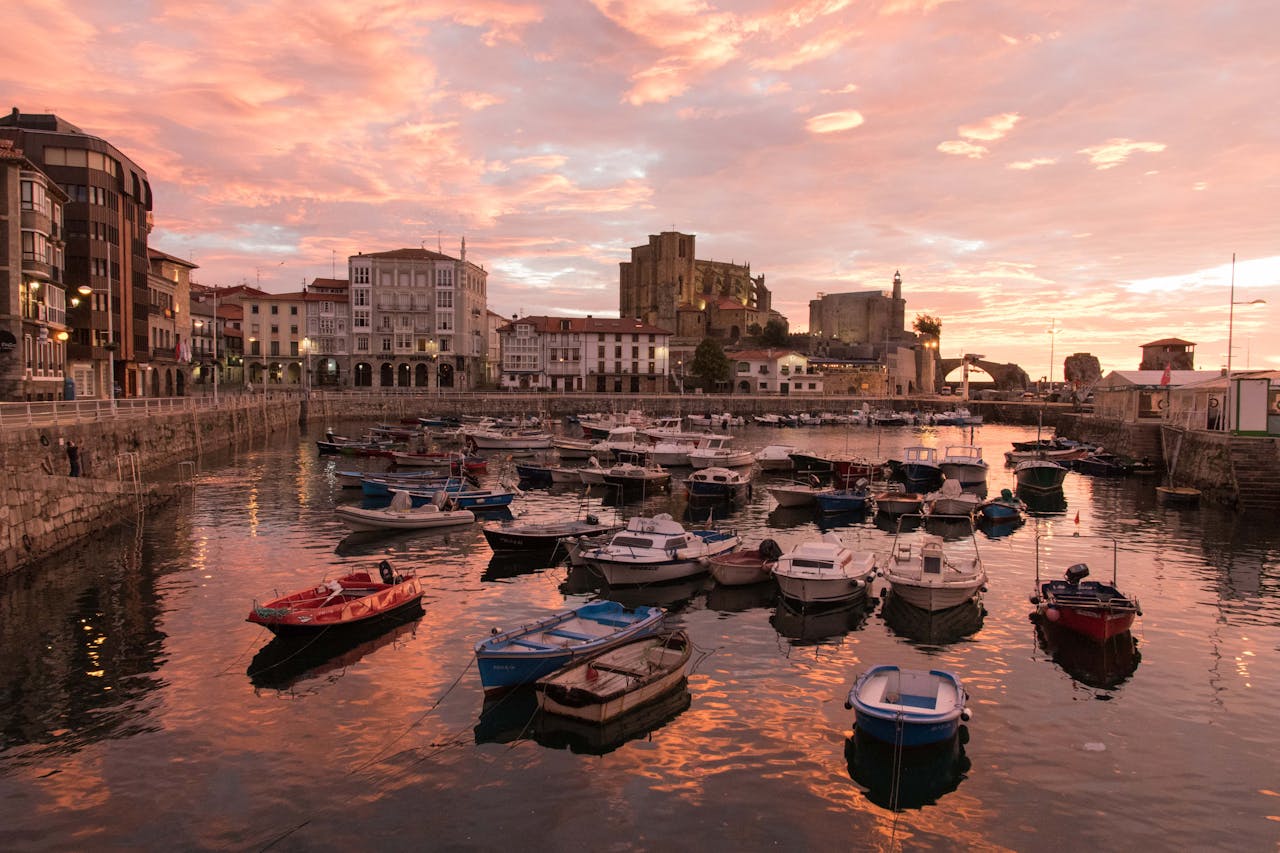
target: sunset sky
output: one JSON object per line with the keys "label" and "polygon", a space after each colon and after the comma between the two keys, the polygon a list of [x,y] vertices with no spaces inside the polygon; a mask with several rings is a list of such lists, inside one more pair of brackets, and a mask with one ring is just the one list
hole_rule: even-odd
{"label": "sunset sky", "polygon": [[1140,343],[1174,335],[1197,343],[1197,367],[1215,370],[1226,362],[1233,252],[1236,301],[1268,300],[1235,309],[1233,368],[1280,367],[1280,336],[1270,332],[1280,298],[1280,56],[1273,42],[1280,9],[1274,2],[1024,2],[905,0],[768,3],[469,0],[253,2],[12,0],[6,6],[0,88],[22,112],[52,112],[116,145],[148,172],[156,197],[153,247],[195,261],[203,284],[255,283],[279,293],[339,270],[354,253],[422,246],[456,256],[465,234],[468,258],[489,270],[489,307],[500,314],[617,313],[618,265],[651,234],[673,229],[697,235],[699,258],[751,264],[797,332],[808,328],[808,301],[817,294],[883,289],[901,269],[909,321],[922,312],[942,318],[942,355],[978,352],[1041,376],[1072,352],[1093,352],[1106,370],[1137,368]]}

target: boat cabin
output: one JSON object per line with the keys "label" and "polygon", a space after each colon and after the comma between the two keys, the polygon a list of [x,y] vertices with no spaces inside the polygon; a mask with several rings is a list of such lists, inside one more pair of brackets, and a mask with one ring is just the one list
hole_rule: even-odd
{"label": "boat cabin", "polygon": [[941,543],[937,541],[930,541],[923,544],[921,548],[922,572],[927,575],[941,575],[945,561]]}

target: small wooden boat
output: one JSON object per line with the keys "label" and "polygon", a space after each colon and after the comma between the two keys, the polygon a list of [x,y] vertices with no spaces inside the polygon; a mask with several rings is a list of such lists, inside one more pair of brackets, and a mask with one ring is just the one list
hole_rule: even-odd
{"label": "small wooden boat", "polygon": [[922,509],[924,498],[920,493],[906,491],[900,488],[890,488],[874,494],[872,497],[877,511],[885,514],[896,515],[919,513]]}
{"label": "small wooden boat", "polygon": [[550,448],[552,438],[549,432],[519,430],[510,431],[477,429],[464,432],[466,444],[479,450],[533,450]]}
{"label": "small wooden boat", "polygon": [[865,480],[860,480],[858,485],[848,488],[836,488],[820,490],[815,493],[814,497],[820,512],[827,514],[862,512],[866,510],[872,499],[867,490]]}
{"label": "small wooden boat", "polygon": [[964,492],[961,484],[958,480],[946,479],[939,490],[925,496],[924,506],[930,515],[966,517],[972,518],[982,501],[976,494]]}
{"label": "small wooden boat", "polygon": [[1159,485],[1156,489],[1156,496],[1159,503],[1171,506],[1196,506],[1201,498],[1201,490],[1191,487],[1183,487]]}
{"label": "small wooden boat", "polygon": [[518,551],[523,552],[552,553],[567,546],[561,540],[615,532],[622,528],[623,524],[602,522],[596,515],[588,514],[585,518],[559,521],[490,525],[483,526],[482,531],[492,550],[496,552]]}
{"label": "small wooden boat", "polygon": [[816,494],[824,490],[816,475],[810,475],[810,481],[803,483],[794,483],[767,487],[770,494],[776,501],[779,507],[789,508],[814,505],[817,501]]}
{"label": "small wooden boat", "polygon": [[865,595],[868,586],[875,573],[877,561],[875,553],[852,550],[845,545],[838,535],[828,532],[821,540],[802,542],[778,558],[774,573],[784,597],[807,604],[823,604],[849,601]]}
{"label": "small wooden boat", "polygon": [[658,466],[649,466],[626,463],[620,463],[605,470],[603,474],[603,484],[620,490],[625,497],[641,496],[668,489],[671,481],[670,472]]}
{"label": "small wooden boat", "polygon": [[593,456],[596,449],[596,442],[588,439],[580,439],[565,437],[554,437],[551,444],[561,459],[586,459]]}
{"label": "small wooden boat", "polygon": [[873,667],[858,678],[848,695],[844,706],[854,710],[857,730],[886,743],[904,746],[918,746],[946,741],[957,734],[960,722],[971,718],[966,707],[967,694],[957,676],[941,669],[924,671],[903,669],[895,665],[879,665]]}
{"label": "small wooden boat", "polygon": [[675,631],[630,640],[585,660],[567,666],[537,680],[534,685],[539,707],[543,712],[570,717],[594,723],[605,723],[656,700],[683,685],[693,647],[684,631]]}
{"label": "small wooden boat", "polygon": [[542,464],[517,462],[514,467],[519,480],[527,487],[549,486],[553,484],[554,478],[550,466]]}
{"label": "small wooden boat", "polygon": [[1088,565],[1081,563],[1073,564],[1066,571],[1063,579],[1039,582],[1039,550],[1037,537],[1037,586],[1031,598],[1038,617],[1102,643],[1131,629],[1135,617],[1142,614],[1137,599],[1123,594],[1118,590],[1115,577],[1118,569],[1118,546],[1113,541],[1113,579],[1110,584],[1085,580],[1089,573]]}
{"label": "small wooden boat", "polygon": [[[467,525],[474,523],[476,515],[468,509],[442,509],[442,499],[434,497],[428,498],[429,502],[419,506],[413,506],[413,497],[409,492],[396,492],[389,506],[382,508],[368,508],[350,505],[341,505],[335,508],[335,516],[350,529],[358,532],[408,530],[416,530]],[[436,493],[441,496],[446,493]]]}
{"label": "small wooden boat", "polygon": [[986,520],[999,523],[1020,520],[1023,516],[1025,505],[1011,490],[1006,488],[1001,490],[1000,495],[983,502],[979,507],[979,513]]}
{"label": "small wooden boat", "polygon": [[363,625],[419,606],[424,591],[415,573],[397,573],[388,561],[382,560],[376,576],[367,571],[354,572],[260,604],[255,601],[246,621],[264,626],[277,635],[317,634],[327,629]]}
{"label": "small wooden boat", "polygon": [[632,639],[654,633],[660,629],[665,611],[652,607],[627,608],[614,601],[594,601],[503,632],[495,629],[492,635],[474,644],[481,684],[487,692],[533,683],[539,678],[564,666],[574,660],[589,657]]}
{"label": "small wooden boat", "polygon": [[771,577],[777,560],[783,553],[779,545],[772,539],[763,539],[756,548],[738,550],[718,555],[708,560],[710,571],[717,584],[724,586],[744,586],[768,581]]}

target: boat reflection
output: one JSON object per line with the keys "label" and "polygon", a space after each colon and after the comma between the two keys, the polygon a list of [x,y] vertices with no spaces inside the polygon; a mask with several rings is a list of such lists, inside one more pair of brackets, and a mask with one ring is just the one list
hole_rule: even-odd
{"label": "boat reflection", "polygon": [[816,513],[816,522],[819,529],[823,531],[833,530],[865,523],[870,510],[865,506],[860,509],[835,513]]}
{"label": "boat reflection", "polygon": [[1037,643],[1042,650],[1050,654],[1055,663],[1076,682],[1095,689],[1112,690],[1120,686],[1134,674],[1141,660],[1136,639],[1129,630],[1101,643],[1069,629],[1037,618],[1036,623]]}
{"label": "boat reflection", "polygon": [[661,607],[673,612],[683,609],[687,605],[711,583],[710,575],[703,574],[699,576],[662,583],[639,585],[615,586],[602,582],[599,588],[599,598],[607,600],[615,601],[629,608],[644,606]]}
{"label": "boat reflection", "polygon": [[476,744],[490,743],[507,744],[523,739],[532,740],[547,748],[566,749],[578,754],[603,755],[612,752],[630,741],[650,736],[690,707],[692,698],[685,680],[676,689],[605,724],[590,723],[538,711],[535,691],[529,687],[509,691],[501,696],[486,700],[473,732]]}
{"label": "boat reflection", "polygon": [[774,606],[778,597],[778,587],[772,578],[764,582],[741,586],[726,586],[719,584],[713,584],[707,593],[707,609],[722,612],[742,612],[751,609]]}
{"label": "boat reflection", "polygon": [[955,642],[980,630],[982,626],[985,613],[982,603],[975,598],[957,606],[933,612],[916,607],[890,591],[884,601],[880,615],[893,632],[917,644],[926,645],[942,645]]}
{"label": "boat reflection", "polygon": [[814,507],[786,507],[778,506],[768,513],[767,520],[768,526],[773,529],[785,529],[797,527],[814,521],[816,513]]}
{"label": "boat reflection", "polygon": [[398,640],[410,638],[415,631],[419,620],[425,613],[419,605],[400,614],[361,625],[329,630],[315,637],[275,637],[255,654],[246,672],[255,687],[282,690],[290,689],[299,682],[351,666],[367,655]]}
{"label": "boat reflection", "polygon": [[840,605],[811,606],[801,610],[798,605],[781,598],[770,621],[779,635],[789,640],[791,645],[796,646],[824,644],[841,639],[847,634],[864,626],[870,610],[867,599],[863,598],[852,603]]}
{"label": "boat reflection", "polygon": [[926,531],[934,535],[942,537],[944,541],[954,541],[971,538],[972,532],[972,527],[970,519],[964,516],[930,515],[924,517],[924,524]]}
{"label": "boat reflection", "polygon": [[1022,500],[1028,513],[1034,515],[1048,515],[1065,513],[1067,509],[1067,501],[1065,495],[1060,489],[1048,492],[1037,492],[1018,488],[1015,492],[1018,498]]}
{"label": "boat reflection", "polygon": [[919,529],[923,522],[922,516],[917,513],[905,514],[895,514],[882,511],[877,511],[874,518],[874,524],[877,528],[895,535],[900,530],[904,532],[911,532]]}
{"label": "boat reflection", "polygon": [[894,811],[921,808],[935,803],[943,796],[957,789],[972,765],[962,745],[967,741],[967,728],[963,725],[954,737],[941,743],[899,750],[893,745],[874,739],[856,730],[845,742],[845,754],[850,778],[863,788],[866,798],[876,805]]}
{"label": "boat reflection", "polygon": [[480,579],[485,582],[498,582],[511,579],[557,565],[554,556],[549,559],[546,554],[525,554],[516,552],[494,553]]}
{"label": "boat reflection", "polygon": [[994,540],[1003,538],[1010,535],[1025,524],[1025,518],[1021,517],[1008,520],[992,521],[980,515],[977,521],[977,529],[989,538]]}
{"label": "boat reflection", "polygon": [[593,571],[585,565],[570,566],[565,579],[559,586],[559,591],[565,595],[586,595],[595,592],[601,588],[604,583],[603,577]]}

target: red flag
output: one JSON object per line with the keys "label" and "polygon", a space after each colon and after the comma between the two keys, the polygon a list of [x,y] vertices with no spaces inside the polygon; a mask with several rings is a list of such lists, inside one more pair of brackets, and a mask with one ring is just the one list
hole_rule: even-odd
{"label": "red flag", "polygon": [[1166,367],[1161,378],[1160,383],[1161,386],[1166,386],[1170,384],[1171,378],[1171,362],[1167,362]]}
{"label": "red flag", "polygon": [[1075,516],[1074,523],[1079,526],[1080,520],[1080,516],[1078,510]]}

